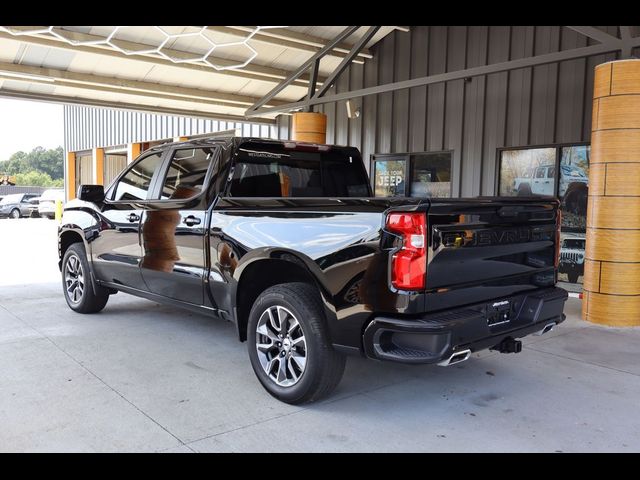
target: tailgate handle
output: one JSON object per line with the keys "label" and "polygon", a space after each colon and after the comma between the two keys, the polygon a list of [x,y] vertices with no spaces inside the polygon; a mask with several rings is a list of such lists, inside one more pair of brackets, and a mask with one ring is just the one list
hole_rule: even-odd
{"label": "tailgate handle", "polygon": [[510,206],[508,207],[504,206],[506,207],[501,207],[497,212],[498,216],[503,217],[512,217],[517,216],[524,211],[524,208],[520,206]]}

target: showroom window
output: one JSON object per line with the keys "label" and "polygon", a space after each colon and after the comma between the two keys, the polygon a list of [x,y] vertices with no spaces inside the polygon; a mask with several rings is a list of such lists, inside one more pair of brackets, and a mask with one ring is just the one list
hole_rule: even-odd
{"label": "showroom window", "polygon": [[535,195],[554,195],[561,201],[562,217],[560,266],[559,271],[559,281],[567,282],[569,290],[574,283],[576,290],[580,290],[584,272],[586,217],[590,146],[583,144],[535,148],[509,149],[499,150],[499,177],[498,194],[502,196]]}
{"label": "showroom window", "polygon": [[418,197],[451,197],[451,164],[452,152],[440,152],[417,153],[398,155],[374,155],[372,162],[372,185],[375,197],[399,197],[403,196]]}

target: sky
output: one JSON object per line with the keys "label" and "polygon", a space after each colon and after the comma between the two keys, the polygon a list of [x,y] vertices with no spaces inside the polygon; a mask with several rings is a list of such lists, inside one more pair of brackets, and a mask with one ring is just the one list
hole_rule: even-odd
{"label": "sky", "polygon": [[0,160],[7,160],[13,153],[22,150],[27,152],[38,146],[46,148],[54,148],[58,146],[63,146],[63,108],[61,104],[0,98]]}

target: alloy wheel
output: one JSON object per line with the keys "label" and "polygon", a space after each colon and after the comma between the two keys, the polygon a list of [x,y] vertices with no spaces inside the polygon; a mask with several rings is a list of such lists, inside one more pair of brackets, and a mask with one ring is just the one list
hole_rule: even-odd
{"label": "alloy wheel", "polygon": [[65,286],[68,299],[74,304],[79,303],[82,299],[85,285],[82,265],[79,258],[75,255],[70,255],[67,260],[65,267]]}
{"label": "alloy wheel", "polygon": [[290,310],[281,306],[277,305],[268,308],[263,312],[257,323],[256,332],[256,347],[259,361],[264,371],[270,379],[278,385],[284,387],[289,387],[298,383],[305,371],[307,359],[307,349],[305,335],[300,323]]}

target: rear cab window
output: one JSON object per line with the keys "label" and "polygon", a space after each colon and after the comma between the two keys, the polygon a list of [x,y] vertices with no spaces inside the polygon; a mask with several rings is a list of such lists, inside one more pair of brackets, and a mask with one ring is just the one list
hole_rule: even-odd
{"label": "rear cab window", "polygon": [[303,145],[274,143],[246,142],[240,145],[234,164],[234,170],[229,193],[233,197],[367,197],[371,196],[368,178],[357,150],[337,147],[319,147]]}

